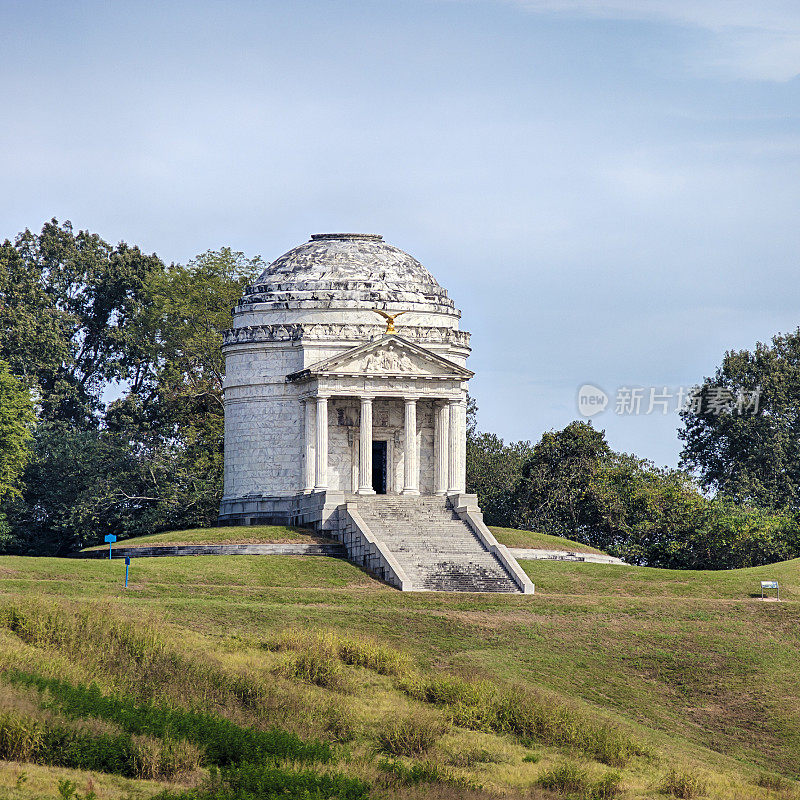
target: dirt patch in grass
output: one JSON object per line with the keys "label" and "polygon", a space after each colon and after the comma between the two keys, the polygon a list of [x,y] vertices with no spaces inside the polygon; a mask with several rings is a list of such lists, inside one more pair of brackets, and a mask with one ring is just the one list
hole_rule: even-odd
{"label": "dirt patch in grass", "polygon": [[21,571],[0,566],[0,578],[5,577],[18,577],[22,575]]}

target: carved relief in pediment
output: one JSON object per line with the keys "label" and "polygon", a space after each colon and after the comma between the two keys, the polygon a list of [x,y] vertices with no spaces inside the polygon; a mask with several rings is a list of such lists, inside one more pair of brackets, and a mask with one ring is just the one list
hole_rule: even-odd
{"label": "carved relief in pediment", "polygon": [[402,352],[398,352],[392,349],[377,351],[367,354],[360,365],[360,369],[369,373],[410,373],[418,371],[414,363],[407,353]]}

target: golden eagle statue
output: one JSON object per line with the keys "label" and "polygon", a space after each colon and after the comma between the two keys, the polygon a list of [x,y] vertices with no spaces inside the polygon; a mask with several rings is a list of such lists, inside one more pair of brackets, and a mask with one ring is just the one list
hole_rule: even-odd
{"label": "golden eagle statue", "polygon": [[391,315],[380,309],[373,309],[371,310],[383,317],[387,320],[387,327],[385,333],[396,333],[394,322],[395,319],[402,314],[409,312],[405,311],[401,311]]}

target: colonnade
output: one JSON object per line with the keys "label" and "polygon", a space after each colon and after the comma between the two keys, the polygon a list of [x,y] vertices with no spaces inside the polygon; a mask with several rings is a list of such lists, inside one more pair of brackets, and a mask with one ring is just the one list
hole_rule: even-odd
{"label": "colonnade", "polygon": [[[401,493],[405,495],[420,495],[420,456],[417,438],[417,404],[420,399],[434,400],[434,450],[435,456],[433,486],[434,494],[443,496],[448,494],[463,493],[465,488],[466,399],[450,399],[409,397],[404,397],[404,473]],[[304,492],[323,491],[328,488],[328,409],[329,395],[321,394],[304,399],[305,440],[304,445],[305,461]],[[358,486],[357,493],[363,495],[374,494],[372,483],[373,395],[360,395]]]}

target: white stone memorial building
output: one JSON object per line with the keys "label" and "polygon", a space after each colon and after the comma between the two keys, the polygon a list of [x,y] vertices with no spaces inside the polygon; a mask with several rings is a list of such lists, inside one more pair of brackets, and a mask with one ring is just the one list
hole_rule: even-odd
{"label": "white stone memorial building", "polygon": [[402,590],[532,591],[532,585],[505,547],[497,543],[483,521],[474,496],[465,494],[466,404],[468,380],[469,333],[459,329],[460,314],[446,292],[416,259],[374,234],[317,234],[272,262],[234,308],[232,327],[224,336],[225,474],[220,524],[292,523],[314,528],[343,542],[350,558]]}

